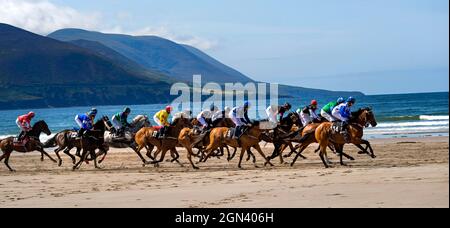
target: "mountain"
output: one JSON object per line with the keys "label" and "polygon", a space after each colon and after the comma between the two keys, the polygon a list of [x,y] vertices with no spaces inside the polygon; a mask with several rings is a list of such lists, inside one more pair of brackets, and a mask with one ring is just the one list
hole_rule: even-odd
{"label": "mountain", "polygon": [[[0,105],[1,109],[48,107],[87,105],[118,104],[151,103],[169,101],[168,93],[172,80],[163,74],[141,68],[131,71],[126,59],[119,55],[109,55],[111,51],[104,47],[103,51],[110,57],[100,54],[101,45],[88,44],[97,47],[95,51],[72,44],[45,37],[5,24],[0,24]],[[77,41],[79,45],[88,43]]]}
{"label": "mountain", "polygon": [[98,42],[110,48],[146,68],[147,69],[159,71],[171,76],[174,80],[188,82],[192,81],[192,75],[201,73],[203,82],[215,82],[219,83],[234,82],[252,82],[253,80],[239,72],[230,68],[208,56],[199,50],[189,46],[178,44],[169,40],[154,36],[133,36],[117,34],[107,34],[77,29],[62,29],[48,35],[48,37],[67,42],[78,40],[86,40]]}

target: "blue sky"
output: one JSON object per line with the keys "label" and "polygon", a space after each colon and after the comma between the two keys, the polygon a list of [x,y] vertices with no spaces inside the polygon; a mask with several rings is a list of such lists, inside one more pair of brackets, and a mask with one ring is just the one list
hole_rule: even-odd
{"label": "blue sky", "polygon": [[333,90],[357,90],[370,94],[441,91],[448,91],[449,59],[449,0],[443,0],[342,0],[325,0],[317,1],[285,0],[281,1],[269,0],[262,1],[252,0],[241,1],[233,0],[210,1],[204,0],[186,1],[98,0],[94,1],[82,0],[49,0],[48,2],[58,7],[70,8],[82,15],[88,15],[80,20],[92,17],[92,21],[86,21],[80,26],[103,31],[131,33],[153,33],[197,46],[215,58],[257,80]]}

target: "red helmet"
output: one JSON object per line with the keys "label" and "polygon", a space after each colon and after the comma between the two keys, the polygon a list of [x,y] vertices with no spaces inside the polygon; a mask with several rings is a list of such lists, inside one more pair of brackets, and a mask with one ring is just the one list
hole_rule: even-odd
{"label": "red helmet", "polygon": [[31,111],[31,112],[28,113],[28,117],[32,118],[35,117],[35,113]]}
{"label": "red helmet", "polygon": [[312,100],[311,103],[311,105],[315,106],[319,105],[318,104],[317,100]]}
{"label": "red helmet", "polygon": [[165,110],[169,113],[171,112],[173,108],[170,106],[166,106]]}

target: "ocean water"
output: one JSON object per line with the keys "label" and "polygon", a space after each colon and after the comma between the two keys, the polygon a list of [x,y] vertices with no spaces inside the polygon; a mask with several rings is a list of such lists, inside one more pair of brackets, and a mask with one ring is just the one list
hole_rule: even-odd
{"label": "ocean water", "polygon": [[[375,128],[370,127],[365,130],[365,138],[384,138],[440,136],[449,136],[449,117],[448,106],[449,108],[448,92],[443,93],[400,94],[398,95],[380,95],[357,97],[357,103],[354,109],[362,107],[372,107],[374,111],[378,124]],[[66,129],[72,129],[75,125],[74,118],[76,114],[83,113],[89,110],[92,107],[72,107],[68,108],[59,108],[37,109],[33,110],[37,115],[35,120],[45,120],[53,133]],[[15,123],[16,116],[26,113],[31,110],[4,110],[0,112],[0,138],[18,134],[18,129]],[[295,110],[308,104],[311,99],[317,99],[321,107],[330,101],[338,99],[334,97],[318,96],[316,97],[304,97],[293,99],[280,99],[279,103],[290,102]],[[129,106],[133,109],[132,116],[143,114],[151,117],[165,106],[160,104],[151,104],[149,105],[135,105]],[[99,111],[98,117],[105,115],[110,116],[122,110],[124,106],[96,106]],[[41,135],[42,140],[48,139],[48,136]],[[259,110],[264,110],[264,107],[255,107]]]}

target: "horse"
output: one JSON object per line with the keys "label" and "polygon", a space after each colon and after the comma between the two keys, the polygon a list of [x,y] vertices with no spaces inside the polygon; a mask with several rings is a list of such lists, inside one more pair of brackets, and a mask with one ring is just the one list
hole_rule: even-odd
{"label": "horse", "polygon": [[[104,140],[106,144],[110,147],[117,148],[131,148],[134,152],[137,149],[135,141],[135,136],[138,131],[144,128],[152,126],[147,115],[137,115],[132,121],[129,128],[125,129],[124,138],[120,140],[116,140],[114,134],[110,131],[113,129],[113,125],[109,120],[105,122],[107,131],[105,131]],[[100,165],[104,160],[107,154],[101,154],[104,152],[101,152],[96,155],[99,156],[103,155],[103,158],[99,161]]]}
{"label": "horse", "polygon": [[5,159],[4,163],[11,172],[15,172],[16,171],[9,166],[9,159],[12,152],[15,151],[23,153],[26,153],[34,151],[38,151],[42,154],[50,158],[54,162],[56,163],[56,160],[54,159],[45,151],[43,146],[38,137],[43,133],[50,135],[51,133],[48,126],[45,121],[42,120],[35,123],[30,131],[26,133],[28,139],[25,144],[21,144],[15,143],[14,137],[10,137],[5,139],[0,140],[0,148],[3,152],[3,156],[0,156],[0,161]]}
{"label": "horse", "polygon": [[[176,149],[178,145],[178,138],[180,133],[183,128],[188,127],[192,127],[192,123],[188,119],[181,116],[180,118],[176,118],[169,127],[166,133],[166,137],[161,139],[154,136],[154,133],[161,129],[157,127],[153,127],[143,128],[136,133],[135,139],[137,146],[136,152],[144,163],[143,165],[149,164],[153,164],[157,166],[164,158],[166,153],[170,150],[173,158],[172,162],[177,161],[181,166],[182,164],[178,161],[179,155]],[[148,162],[141,156],[140,152],[143,148],[147,148],[147,156],[149,157],[154,161]],[[150,153],[155,146],[157,150],[153,159]],[[162,153],[161,157],[158,161],[156,158],[160,151]]]}
{"label": "horse", "polygon": [[[203,149],[204,151],[203,145],[209,145],[209,137],[206,136],[211,132],[209,131],[201,134],[199,128],[185,128],[181,130],[181,131],[178,137],[179,144],[184,147],[187,151],[187,157],[193,169],[200,169],[196,166],[195,166],[192,160],[192,156],[199,156],[201,160],[204,156]],[[221,127],[234,127],[235,125],[230,118],[222,118],[222,120],[218,121],[212,128]],[[230,158],[230,154],[229,149],[226,145],[221,145],[220,152],[217,156],[223,156],[223,148],[225,147],[228,152],[228,158]],[[195,155],[193,152],[192,148],[196,148],[200,151]],[[196,120],[191,121],[191,123],[195,124]],[[233,148],[235,149],[234,153],[236,153],[237,148]]]}
{"label": "horse", "polygon": [[[328,168],[330,167],[330,162],[327,156],[327,147],[330,143],[334,145],[334,147],[340,156],[340,164],[344,166],[346,165],[343,161],[343,156],[348,157],[350,156],[343,152],[343,146],[347,143],[341,133],[335,132],[332,128],[334,123],[327,122],[319,125],[315,132],[315,137],[320,146],[320,153],[319,155],[325,167]],[[362,139],[363,135],[364,128],[369,126],[376,127],[377,123],[375,116],[371,108],[363,108],[351,114],[353,117],[349,120],[348,129],[347,128],[350,138],[350,143],[359,145],[364,144],[373,152],[372,148],[370,144],[367,140]]]}
{"label": "horse", "polygon": [[[44,148],[48,148],[57,147],[54,151],[58,159],[58,166],[62,166],[62,160],[59,154],[62,150],[65,154],[71,158],[73,165],[77,164],[76,163],[76,157],[69,152],[74,148],[78,149],[77,150],[75,155],[81,158],[81,153],[82,147],[81,142],[81,138],[77,136],[77,131],[73,130],[68,130],[68,129],[60,132],[46,142],[44,144]],[[98,124],[100,127],[100,121],[98,121],[94,126]],[[102,163],[105,157],[98,161]],[[98,157],[102,154],[97,154]],[[104,122],[105,119],[100,120]],[[88,161],[93,159],[91,157]]]}
{"label": "horse", "polygon": [[97,169],[101,169],[97,163],[97,155],[95,152],[96,148],[100,150],[99,154],[104,154],[103,160],[106,155],[109,149],[108,145],[104,141],[104,137],[106,129],[106,122],[110,120],[107,116],[103,116],[102,118],[95,123],[92,130],[85,133],[81,138],[81,147],[83,152],[81,155],[81,159],[73,166],[73,170],[78,170],[83,162],[87,161],[87,157],[88,153],[94,161],[94,167]]}
{"label": "horse", "polygon": [[262,134],[262,140],[268,143],[274,143],[274,150],[271,156],[268,157],[269,160],[271,160],[278,156],[279,156],[281,164],[284,164],[283,155],[282,157],[281,151],[285,149],[288,145],[291,149],[291,151],[295,151],[295,149],[290,141],[284,139],[292,137],[296,135],[296,133],[293,129],[294,125],[298,127],[302,127],[303,126],[300,119],[299,115],[295,112],[291,112],[279,122],[282,123],[275,127],[272,134]]}
{"label": "horse", "polygon": [[254,121],[244,134],[238,139],[231,138],[227,137],[230,128],[225,127],[217,128],[212,129],[210,136],[210,143],[205,151],[206,157],[201,161],[206,162],[215,150],[224,144],[237,148],[241,148],[240,160],[239,161],[238,168],[242,169],[241,163],[245,152],[251,148],[255,148],[258,152],[266,161],[265,165],[270,164],[268,165],[274,166],[267,158],[264,154],[259,144],[262,133],[267,130],[260,128],[260,121]]}

